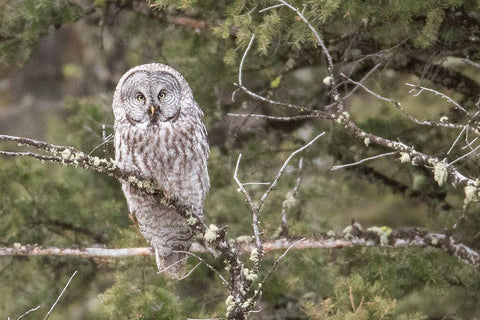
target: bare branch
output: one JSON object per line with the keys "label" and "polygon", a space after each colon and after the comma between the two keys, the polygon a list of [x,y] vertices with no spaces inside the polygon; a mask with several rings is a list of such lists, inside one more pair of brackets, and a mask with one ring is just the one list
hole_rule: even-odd
{"label": "bare branch", "polygon": [[201,265],[201,262],[198,263],[189,271],[183,276],[180,278],[176,280],[182,280],[188,277],[193,271],[197,269],[197,267]]}
{"label": "bare branch", "polygon": [[480,68],[480,63],[475,62],[467,58],[462,58],[461,60],[465,63],[469,64],[477,68]]}
{"label": "bare branch", "polygon": [[[230,287],[228,282],[227,281],[219,271],[214,267],[204,260],[204,259],[193,253],[188,251],[173,251],[176,252],[183,253],[196,258],[197,259],[202,263],[206,265],[210,270],[217,274],[222,281],[224,285],[228,288]],[[182,277],[182,279],[189,275],[193,270],[186,275],[187,276]]]}
{"label": "bare branch", "polygon": [[248,118],[252,117],[253,118],[265,119],[279,121],[287,122],[294,121],[298,121],[308,119],[316,119],[320,118],[327,119],[333,118],[333,115],[327,113],[323,113],[317,112],[313,114],[300,115],[288,117],[284,117],[274,116],[259,114],[239,114],[229,113],[226,115],[237,117]]}
{"label": "bare branch", "polygon": [[411,93],[415,90],[418,90],[418,92],[414,94],[414,96],[418,96],[420,94],[424,91],[432,92],[433,93],[448,101],[450,103],[454,105],[459,109],[463,111],[465,114],[469,115],[469,112],[465,109],[459,104],[451,98],[448,96],[436,90],[427,87],[419,86],[412,84],[408,83],[404,83],[408,86],[412,87],[414,88],[408,92]]}
{"label": "bare branch", "polygon": [[260,288],[264,287],[264,284],[269,278],[271,276],[281,260],[282,259],[286,256],[286,255],[292,248],[296,246],[300,243],[308,239],[304,238],[303,238],[298,240],[297,240],[290,244],[282,254],[278,257],[261,282]]}
{"label": "bare branch", "polygon": [[66,290],[70,283],[76,274],[77,272],[76,270],[72,275],[63,289],[50,309],[47,313],[43,320],[47,320],[49,317],[54,308],[59,301],[62,296]]}
{"label": "bare branch", "polygon": [[459,157],[448,164],[449,166],[452,165],[462,159],[463,159],[467,157],[476,151],[480,148],[480,145],[479,145],[473,149],[469,152]]}
{"label": "bare branch", "polygon": [[261,258],[263,252],[262,245],[261,232],[259,224],[258,215],[259,207],[254,204],[251,197],[245,188],[243,183],[239,180],[238,175],[238,171],[241,159],[242,154],[239,154],[235,169],[234,175],[234,179],[239,187],[239,188],[244,195],[249,205],[252,212],[252,226],[256,245]]}
{"label": "bare branch", "polygon": [[308,143],[300,148],[291,153],[289,157],[287,158],[282,166],[278,172],[274,180],[270,186],[265,192],[259,201],[258,206],[258,210],[260,210],[262,206],[269,194],[276,186],[278,182],[278,181],[284,172],[290,160],[297,154],[301,152],[310,146],[321,137],[326,133],[322,131],[322,133],[318,135]]}
{"label": "bare branch", "polygon": [[242,58],[239,66],[239,70],[238,81],[239,81],[238,85],[241,86],[243,85],[242,80],[242,75],[243,65],[246,58],[247,54],[250,49],[255,37],[255,34],[252,34],[252,36]]}
{"label": "bare branch", "polygon": [[416,118],[411,115],[406,111],[402,108],[400,102],[390,98],[385,97],[373,91],[361,83],[353,80],[348,77],[341,72],[342,77],[344,77],[347,81],[352,83],[361,88],[368,93],[378,99],[384,101],[388,102],[392,104],[409,119],[414,122],[420,125],[436,127],[442,127],[456,129],[462,129],[466,126],[464,125],[451,123],[447,122],[443,122],[423,121]]}
{"label": "bare branch", "polygon": [[[359,83],[363,83],[368,77],[382,65],[382,63],[377,63],[372,69],[368,71],[365,75],[359,82]],[[357,84],[356,86],[343,97],[343,99],[346,99],[352,95],[359,87]]]}
{"label": "bare branch", "polygon": [[238,171],[242,155],[243,154],[239,154],[236,164],[236,165],[233,177],[238,186],[240,191],[242,192],[250,207],[252,211],[256,210],[256,207],[250,195],[244,186],[246,185],[239,180],[238,175]]}
{"label": "bare branch", "polygon": [[396,154],[398,153],[398,151],[394,151],[394,152],[387,153],[374,156],[366,158],[356,162],[342,165],[335,166],[331,166],[333,167],[329,170],[336,170],[357,165],[365,162],[383,157],[384,157]]}
{"label": "bare branch", "polygon": [[39,306],[36,307],[31,309],[27,311],[18,317],[17,320],[21,320],[22,318],[30,313],[39,309],[41,307]]}
{"label": "bare branch", "polygon": [[[292,10],[295,11],[302,21],[306,24],[313,34],[318,43],[321,47],[322,49],[322,53],[326,56],[328,63],[328,69],[329,73],[332,78],[333,81],[334,79],[333,70],[334,66],[333,65],[333,60],[324,42],[317,31],[299,10],[283,0],[278,0],[278,1]],[[333,82],[331,86],[335,87],[335,82]]]}

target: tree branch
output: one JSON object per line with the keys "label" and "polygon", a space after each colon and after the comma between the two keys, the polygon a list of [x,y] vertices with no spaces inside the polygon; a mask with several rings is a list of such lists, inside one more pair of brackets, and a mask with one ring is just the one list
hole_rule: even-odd
{"label": "tree branch", "polygon": [[[379,234],[373,231],[364,232],[357,230],[354,237],[341,237],[307,238],[296,244],[289,250],[324,249],[335,249],[361,247],[384,247],[393,248],[416,247],[434,247],[442,250],[468,264],[480,268],[480,252],[461,243],[454,238],[447,234],[424,231],[413,230],[393,230],[387,237],[387,242],[382,243]],[[115,248],[73,248],[45,247],[30,245],[18,245],[11,247],[0,247],[0,256],[71,256],[89,258],[120,258],[138,256],[154,256],[153,250],[149,247]],[[274,240],[264,241],[263,246],[265,252],[288,249],[299,240],[283,238]],[[234,244],[235,249],[241,254],[250,253],[257,248],[254,242]],[[207,248],[195,242],[189,252],[198,253],[208,253]]]}

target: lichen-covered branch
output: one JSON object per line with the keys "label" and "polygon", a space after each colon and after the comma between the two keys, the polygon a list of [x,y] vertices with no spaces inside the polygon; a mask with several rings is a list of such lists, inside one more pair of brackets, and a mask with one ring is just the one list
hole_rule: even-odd
{"label": "lichen-covered branch", "polygon": [[[415,229],[407,230],[392,230],[387,227],[372,227],[364,231],[355,223],[345,229],[342,236],[312,238],[300,239],[294,239],[282,238],[274,240],[264,241],[263,246],[265,252],[290,249],[291,250],[324,249],[335,249],[361,247],[381,247],[393,248],[416,247],[433,247],[442,250],[468,264],[480,268],[480,252],[463,244],[448,234],[423,231]],[[0,256],[72,256],[90,258],[120,258],[138,256],[153,256],[154,252],[150,247],[114,248],[72,248],[44,247],[32,245],[22,245],[18,244],[12,247],[0,247]],[[256,249],[256,244],[252,242],[240,242],[232,245],[239,254],[249,254]],[[208,253],[207,249],[202,245],[194,243],[189,252],[198,253]]]}
{"label": "lichen-covered branch", "polygon": [[89,155],[72,147],[66,146],[59,146],[27,138],[4,135],[0,135],[0,141],[8,141],[17,143],[21,147],[25,145],[41,151],[45,153],[0,151],[0,155],[12,157],[31,157],[42,161],[46,161],[76,167],[81,167],[103,173],[116,178],[119,180],[126,181],[144,192],[154,194],[161,199],[163,204],[175,208],[178,213],[186,218],[192,230],[204,236],[206,243],[222,254],[223,258],[229,266],[230,272],[230,290],[232,295],[238,303],[235,304],[236,307],[231,310],[229,318],[243,319],[244,315],[243,311],[240,307],[241,302],[246,300],[247,291],[244,289],[249,287],[252,281],[247,278],[243,262],[240,260],[238,252],[231,244],[227,238],[225,229],[221,229],[214,225],[207,226],[202,220],[198,218],[191,208],[184,205],[175,199],[167,198],[162,190],[151,180],[120,169],[116,164],[114,160],[95,157]]}

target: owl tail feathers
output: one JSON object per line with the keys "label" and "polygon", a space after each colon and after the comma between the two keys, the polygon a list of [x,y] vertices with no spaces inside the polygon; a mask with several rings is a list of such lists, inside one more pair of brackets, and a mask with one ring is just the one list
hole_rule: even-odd
{"label": "owl tail feathers", "polygon": [[153,248],[155,249],[155,257],[158,270],[158,274],[164,273],[173,279],[180,279],[185,276],[186,272],[186,268],[187,254],[180,252],[171,252],[169,255],[163,256],[160,254],[157,248]]}

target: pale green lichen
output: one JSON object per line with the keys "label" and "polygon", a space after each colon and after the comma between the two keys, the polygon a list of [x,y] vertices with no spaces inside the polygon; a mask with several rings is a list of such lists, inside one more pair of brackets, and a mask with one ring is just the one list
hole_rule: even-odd
{"label": "pale green lichen", "polygon": [[332,230],[330,230],[325,234],[329,237],[335,237],[336,235],[336,233]]}
{"label": "pale green lichen", "polygon": [[253,300],[253,298],[251,298],[247,299],[242,305],[242,308],[245,309],[249,307]]}
{"label": "pale green lichen", "polygon": [[85,155],[84,153],[79,151],[78,153],[77,151],[76,155],[75,153],[73,157],[74,157],[74,160],[78,160],[77,161],[84,157]]}
{"label": "pale green lichen", "polygon": [[433,245],[437,245],[439,240],[437,237],[433,236],[432,236],[431,240],[431,244]]}
{"label": "pale green lichen", "polygon": [[353,223],[353,227],[354,226],[361,231],[363,230],[363,229],[360,223],[356,221]]}
{"label": "pale green lichen", "polygon": [[409,153],[405,152],[401,152],[400,154],[400,158],[399,159],[401,163],[409,163],[411,162],[411,158]]}
{"label": "pale green lichen", "polygon": [[243,271],[243,273],[246,279],[252,281],[252,282],[256,280],[258,276],[255,272],[251,271],[247,268],[244,268]]}
{"label": "pale green lichen", "polygon": [[233,310],[235,306],[234,299],[235,298],[231,295],[230,295],[226,298],[225,303],[227,311],[227,313]]}
{"label": "pale green lichen", "polygon": [[195,225],[198,221],[194,216],[189,216],[187,219],[187,224],[191,226]]}
{"label": "pale green lichen", "polygon": [[67,148],[61,152],[61,157],[64,159],[69,159],[71,155],[71,150],[68,148]]}
{"label": "pale green lichen", "polygon": [[328,76],[323,79],[323,83],[327,86],[331,86],[333,83],[333,78],[330,76]]}
{"label": "pale green lichen", "polygon": [[219,229],[216,225],[212,224],[210,224],[210,225],[206,231],[204,237],[205,241],[209,242],[210,243],[214,241],[218,238],[218,233]]}
{"label": "pale green lichen", "polygon": [[98,167],[100,164],[101,163],[100,158],[99,158],[95,156],[94,158],[93,156],[93,165],[96,167]]}
{"label": "pale green lichen", "polygon": [[434,175],[434,180],[440,185],[438,186],[442,186],[446,183],[448,176],[448,171],[446,166],[445,163],[441,162],[436,162],[438,163],[435,163],[433,171]]}
{"label": "pale green lichen", "polygon": [[367,148],[369,145],[370,145],[371,141],[369,137],[368,137],[364,139],[364,143]]}
{"label": "pale green lichen", "polygon": [[348,226],[342,231],[343,235],[346,240],[351,240],[355,237],[352,235],[353,227],[350,225]]}
{"label": "pale green lichen", "polygon": [[346,121],[350,118],[350,114],[346,111],[345,111],[337,117],[336,120],[337,123],[342,124],[344,122],[348,122]]}
{"label": "pale green lichen", "polygon": [[392,233],[392,229],[386,226],[378,227],[374,226],[367,229],[368,232],[372,232],[376,234],[379,238],[380,242],[380,245],[383,246],[388,245],[388,236]]}
{"label": "pale green lichen", "polygon": [[256,263],[257,262],[259,257],[257,248],[253,248],[250,254],[249,260],[250,260]]}
{"label": "pale green lichen", "polygon": [[258,276],[255,272],[251,271],[246,274],[245,275],[246,279],[253,282],[258,278]]}
{"label": "pale green lichen", "polygon": [[478,201],[478,191],[477,187],[471,185],[467,185],[469,186],[464,187],[464,191],[465,195],[464,204],[466,205],[474,201]]}
{"label": "pale green lichen", "polygon": [[440,123],[448,123],[449,119],[447,116],[442,116],[440,119]]}

